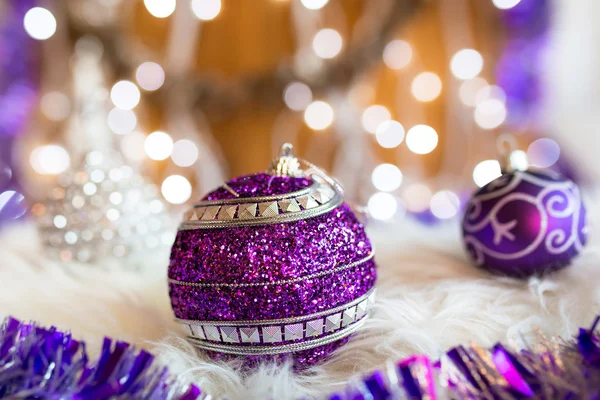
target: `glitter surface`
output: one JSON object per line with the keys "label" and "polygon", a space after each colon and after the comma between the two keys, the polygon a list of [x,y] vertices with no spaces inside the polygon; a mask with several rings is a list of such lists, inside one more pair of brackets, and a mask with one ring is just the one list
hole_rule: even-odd
{"label": "glitter surface", "polygon": [[[216,286],[188,286],[170,282],[169,290],[175,317],[186,320],[215,321],[267,320],[305,316],[324,311],[349,303],[366,294],[376,283],[376,263],[370,256],[373,250],[362,225],[346,203],[329,212],[304,220],[285,223],[212,229],[180,230],[172,250],[168,277],[173,280]],[[271,176],[266,174],[256,174],[231,180],[228,185],[244,197],[252,197],[288,193],[306,188],[312,183],[310,179]],[[315,348],[296,352],[293,356],[298,366],[312,365],[346,342],[348,337]],[[268,359],[278,361],[285,359],[289,354],[247,357],[247,362],[251,364]],[[207,200],[229,199],[234,196],[221,187],[207,196]],[[219,358],[231,358],[231,355],[209,352]],[[329,274],[329,270],[350,266]],[[294,283],[279,283],[294,278]],[[316,273],[323,274],[317,277],[308,277]],[[307,339],[297,339],[301,343]],[[252,286],[234,286],[239,284]]]}
{"label": "glitter surface", "polygon": [[[276,176],[263,173],[255,173],[257,174],[248,175],[235,178],[227,182],[227,185],[240,195],[241,198],[255,197],[276,195],[289,193],[301,190],[308,187],[313,183],[309,178],[297,178],[285,176]],[[217,200],[232,199],[237,198],[223,187],[219,187],[205,196],[202,200]]]}

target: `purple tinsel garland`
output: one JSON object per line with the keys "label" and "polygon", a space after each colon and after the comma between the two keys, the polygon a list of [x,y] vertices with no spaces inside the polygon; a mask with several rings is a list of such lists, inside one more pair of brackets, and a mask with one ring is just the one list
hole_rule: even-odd
{"label": "purple tinsel garland", "polygon": [[412,357],[354,381],[342,392],[331,395],[329,400],[349,400],[436,399],[441,398],[518,400],[526,398],[567,400],[600,399],[600,337],[596,331],[600,318],[598,316],[589,330],[582,327],[573,341],[544,341],[536,351],[529,349],[511,351],[501,344],[497,344],[488,350],[475,346],[457,346],[449,351],[432,367],[432,361],[424,356]]}
{"label": "purple tinsel garland", "polygon": [[[599,315],[589,329],[582,328],[572,341],[544,341],[536,351],[529,349],[513,351],[498,343],[488,350],[475,346],[458,346],[450,350],[435,365],[427,356],[413,356],[350,383],[343,392],[330,395],[329,400],[437,399],[441,398],[518,400],[526,398],[535,399],[600,399],[600,337],[595,330],[600,321]],[[200,390],[192,384],[185,389],[171,376],[166,368],[155,365],[153,356],[144,350],[138,351],[127,343],[105,338],[99,359],[91,363],[85,349],[85,343],[74,339],[69,333],[62,332],[53,327],[47,329],[34,324],[25,324],[9,316],[0,328],[0,398],[59,399],[100,400],[114,398],[157,400],[191,400],[203,398]]]}
{"label": "purple tinsel garland", "polygon": [[72,338],[71,334],[59,331],[54,327],[46,329],[33,324],[25,324],[9,316],[0,329],[0,398],[61,399],[98,400],[116,398],[155,400],[192,400],[201,398],[201,391],[193,384],[182,391],[181,385],[171,376],[166,368],[158,366],[154,362],[154,356],[143,350],[139,351],[127,343],[105,338],[99,358],[94,362],[90,362],[85,349],[85,344]]}

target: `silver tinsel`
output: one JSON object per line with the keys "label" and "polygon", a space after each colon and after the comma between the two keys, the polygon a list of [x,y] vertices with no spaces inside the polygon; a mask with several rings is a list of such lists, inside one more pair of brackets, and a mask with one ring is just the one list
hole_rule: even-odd
{"label": "silver tinsel", "polygon": [[170,247],[174,240],[175,226],[167,211],[156,186],[148,182],[130,167],[122,163],[118,154],[104,154],[98,151],[92,151],[87,154],[78,167],[69,169],[59,177],[59,185],[52,189],[46,202],[34,205],[33,212],[38,216],[41,234],[50,255],[64,261],[92,262],[119,259],[127,262],[121,263],[134,268],[157,261],[157,256],[166,259]]}

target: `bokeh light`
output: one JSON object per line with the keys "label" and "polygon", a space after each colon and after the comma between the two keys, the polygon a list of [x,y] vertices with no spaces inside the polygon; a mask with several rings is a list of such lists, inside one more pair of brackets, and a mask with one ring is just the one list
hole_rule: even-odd
{"label": "bokeh light", "polygon": [[334,112],[332,107],[327,103],[323,101],[315,101],[307,106],[304,114],[304,118],[307,125],[311,128],[315,130],[324,130],[332,124],[334,117]]}
{"label": "bokeh light", "polygon": [[483,58],[480,53],[472,49],[462,49],[453,55],[450,65],[451,70],[454,76],[459,79],[464,80],[475,78],[482,70],[483,66]]}
{"label": "bokeh light", "polygon": [[443,190],[434,194],[431,199],[430,204],[430,208],[433,215],[440,219],[447,219],[452,218],[456,216],[460,208],[460,201],[458,197],[454,192],[447,190]]}
{"label": "bokeh light", "polygon": [[479,103],[476,108],[474,114],[474,118],[477,125],[483,129],[490,130],[498,127],[505,121],[507,114],[506,108],[503,102],[494,98],[490,98]]}
{"label": "bokeh light", "polygon": [[169,134],[161,131],[155,131],[146,137],[144,144],[144,149],[148,157],[153,160],[164,160],[168,158],[171,154],[173,149],[173,142]]}
{"label": "bokeh light", "polygon": [[44,94],[41,98],[40,103],[40,110],[43,115],[50,120],[55,121],[60,121],[66,119],[70,115],[71,107],[69,98],[64,93],[57,91],[53,91]]}
{"label": "bokeh light", "polygon": [[164,84],[165,78],[165,73],[162,67],[158,64],[154,62],[144,62],[137,68],[136,73],[136,80],[140,87],[145,90],[149,91],[153,91],[159,89]]}
{"label": "bokeh light", "polygon": [[157,18],[165,18],[171,15],[175,11],[176,5],[176,0],[144,0],[144,4],[146,8],[150,14]]}
{"label": "bokeh light", "polygon": [[327,4],[329,0],[301,0],[301,2],[305,8],[312,10],[316,10],[320,9],[326,5]]}
{"label": "bokeh light", "polygon": [[24,196],[20,193],[16,191],[12,190],[8,190],[0,193],[0,220],[17,219],[25,214],[27,210]]}
{"label": "bokeh light", "polygon": [[504,10],[512,8],[519,4],[521,0],[492,0],[493,4],[498,8]]}
{"label": "bokeh light", "polygon": [[365,110],[362,115],[362,125],[366,131],[372,133],[376,133],[377,129],[382,123],[391,119],[391,115],[389,111],[385,106],[379,105],[372,105]]}
{"label": "bokeh light", "polygon": [[121,141],[121,150],[126,158],[135,161],[140,161],[146,158],[146,154],[144,148],[146,136],[140,132],[132,132],[132,133],[125,135]]}
{"label": "bokeh light", "polygon": [[326,28],[319,31],[315,36],[313,40],[312,45],[314,51],[316,55],[320,57],[325,59],[329,59],[335,57],[341,50],[343,46],[343,40],[341,35],[335,29]]}
{"label": "bokeh light", "polygon": [[401,197],[405,205],[406,209],[412,212],[422,212],[430,208],[430,202],[433,194],[431,190],[427,185],[418,183],[414,183],[407,186],[402,192]]}
{"label": "bokeh light", "polygon": [[54,15],[47,9],[40,7],[34,7],[26,12],[23,22],[24,27],[28,35],[32,38],[38,40],[46,40],[53,36],[56,31],[57,25]]}
{"label": "bokeh light", "polygon": [[175,142],[172,152],[171,157],[174,163],[179,166],[183,167],[187,167],[193,165],[197,161],[199,153],[198,149],[194,143],[190,140],[186,139],[182,139]]}
{"label": "bokeh light", "polygon": [[390,192],[398,189],[401,185],[403,178],[402,173],[398,167],[392,164],[385,163],[379,165],[373,170],[372,175],[372,182],[376,189],[380,191]]}
{"label": "bokeh light", "polygon": [[472,107],[476,106],[477,102],[477,96],[479,92],[483,89],[488,87],[488,82],[484,79],[479,77],[475,77],[475,78],[467,80],[461,83],[459,90],[459,96],[462,102],[466,105]]}
{"label": "bokeh light", "polygon": [[30,156],[30,163],[35,171],[40,174],[59,174],[65,171],[70,165],[70,158],[68,153],[62,146],[51,144],[38,147],[33,150]]}
{"label": "bokeh light", "polygon": [[476,165],[473,172],[473,179],[476,185],[480,187],[484,186],[495,179],[501,176],[501,168],[500,163],[496,160],[485,160]]}
{"label": "bokeh light", "polygon": [[395,70],[399,70],[405,68],[410,62],[412,58],[412,49],[409,43],[405,41],[401,40],[393,40],[386,45],[384,49],[383,56],[384,63],[390,68]]}
{"label": "bokeh light", "polygon": [[503,103],[507,102],[506,101],[506,95],[503,89],[496,85],[488,85],[483,87],[477,92],[475,102],[476,100],[476,105],[486,100],[493,99],[499,100]]}
{"label": "bokeh light", "polygon": [[418,101],[425,102],[429,102],[434,100],[440,95],[442,88],[442,82],[438,75],[432,72],[422,72],[413,79],[411,87],[412,94]]}
{"label": "bokeh light", "polygon": [[431,126],[421,124],[413,127],[409,130],[406,136],[406,144],[410,151],[417,154],[427,154],[433,151],[437,147],[438,141],[438,136],[436,131]]}
{"label": "bokeh light", "polygon": [[398,208],[397,200],[394,196],[389,193],[381,192],[377,192],[370,197],[368,201],[367,208],[370,215],[372,217],[379,220],[387,220],[391,218],[395,215]]}
{"label": "bokeh light", "polygon": [[284,101],[288,108],[295,111],[301,111],[305,109],[311,103],[312,99],[312,92],[309,86],[303,83],[299,82],[293,82],[288,84],[284,90]]}
{"label": "bokeh light", "polygon": [[380,146],[384,148],[394,148],[400,145],[404,138],[405,134],[405,130],[403,126],[397,121],[393,120],[389,120],[382,123],[377,127],[376,134],[376,139]]}
{"label": "bokeh light", "polygon": [[523,171],[527,170],[529,166],[529,162],[528,157],[526,152],[522,150],[514,150],[510,155],[510,163],[512,168],[516,170]]}
{"label": "bokeh light", "polygon": [[192,10],[196,17],[202,20],[208,21],[213,19],[217,17],[221,10],[221,0],[192,0],[191,4]]}
{"label": "bokeh light", "polygon": [[541,168],[546,168],[555,164],[560,157],[560,147],[557,142],[549,138],[542,138],[536,140],[529,145],[527,152],[527,157],[531,165]]}
{"label": "bokeh light", "polygon": [[189,181],[184,177],[180,175],[171,175],[164,180],[161,186],[161,192],[163,196],[169,203],[174,204],[182,204],[186,202],[191,196],[192,192],[192,187]]}
{"label": "bokeh light", "polygon": [[130,110],[125,110],[117,108],[113,108],[109,113],[107,118],[108,126],[114,133],[123,135],[132,132],[135,128],[137,123],[137,119],[135,113]]}
{"label": "bokeh light", "polygon": [[114,84],[111,90],[110,95],[112,101],[115,106],[121,109],[128,110],[132,109],[137,106],[140,100],[141,95],[139,89],[133,82],[124,80],[118,82]]}

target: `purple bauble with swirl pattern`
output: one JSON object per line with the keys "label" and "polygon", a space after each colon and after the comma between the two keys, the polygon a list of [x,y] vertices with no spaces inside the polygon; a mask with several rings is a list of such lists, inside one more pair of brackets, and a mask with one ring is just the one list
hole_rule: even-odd
{"label": "purple bauble with swirl pattern", "polygon": [[363,227],[344,200],[339,185],[321,173],[313,174],[300,170],[299,162],[291,153],[291,146],[286,146],[267,172],[235,178],[207,195],[186,214],[173,247],[169,269],[169,292],[175,316],[187,331],[189,342],[219,358],[246,356],[250,364],[267,359],[278,360],[293,356],[296,367],[302,368],[318,362],[348,340],[349,336],[363,325],[373,299],[376,274],[373,249]]}
{"label": "purple bauble with swirl pattern", "polygon": [[543,172],[531,171],[515,171],[504,174],[477,191],[469,201],[462,225],[464,243],[468,253],[476,265],[493,272],[507,275],[523,277],[538,275],[565,267],[581,252],[587,240],[588,228],[585,208],[583,204],[578,186],[572,181],[552,172]]}

